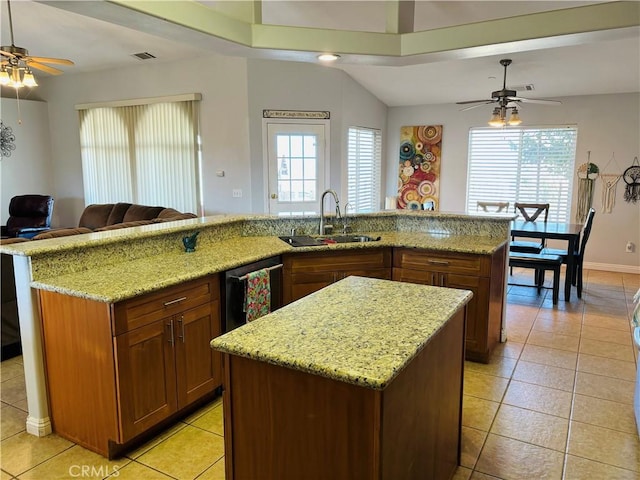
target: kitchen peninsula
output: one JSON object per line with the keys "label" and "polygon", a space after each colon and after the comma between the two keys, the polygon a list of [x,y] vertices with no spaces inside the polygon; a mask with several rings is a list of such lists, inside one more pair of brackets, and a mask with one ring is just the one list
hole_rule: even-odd
{"label": "kitchen peninsula", "polygon": [[[129,321],[121,309],[124,304],[157,300],[152,296],[178,292],[189,287],[189,282],[197,282],[199,295],[191,306],[200,309],[204,300],[211,315],[210,330],[219,332],[220,304],[225,301],[219,296],[220,272],[277,255],[295,270],[294,260],[324,252],[337,263],[340,251],[351,258],[353,252],[382,251],[384,258],[393,258],[393,265],[385,263],[389,277],[399,275],[410,282],[447,284],[475,292],[467,311],[478,320],[470,334],[477,336],[477,352],[486,359],[500,337],[500,322],[504,314],[505,268],[506,248],[509,238],[510,217],[402,211],[350,216],[352,231],[382,237],[378,242],[342,244],[295,248],[279,239],[278,235],[288,235],[293,227],[304,234],[317,231],[318,217],[282,218],[270,216],[218,216],[1,246],[0,252],[13,255],[18,300],[28,407],[27,432],[41,436],[51,432],[45,364],[46,341],[42,338],[41,298],[48,295],[62,306],[74,304],[79,312],[83,301],[99,309],[105,318],[103,336],[131,335],[148,326]],[[195,253],[185,253],[181,237],[200,231]],[[175,340],[182,333],[179,312],[170,312]],[[44,322],[48,314],[59,315],[43,307]],[[289,281],[294,282],[297,274],[293,272]],[[423,270],[432,272],[426,276],[419,273]],[[98,391],[89,385],[86,391]],[[343,275],[352,270],[342,269]]]}
{"label": "kitchen peninsula", "polygon": [[419,285],[409,289],[399,282],[359,277],[348,277],[262,318],[213,340],[212,347],[224,352],[225,378],[224,400],[226,472],[233,479],[260,478],[266,480],[331,479],[450,479],[459,464],[463,382],[465,307],[472,295],[469,291]]}

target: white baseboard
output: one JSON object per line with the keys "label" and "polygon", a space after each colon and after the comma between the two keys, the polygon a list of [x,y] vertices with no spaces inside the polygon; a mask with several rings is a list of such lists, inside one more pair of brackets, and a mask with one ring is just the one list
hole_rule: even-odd
{"label": "white baseboard", "polygon": [[588,262],[583,262],[583,268],[589,270],[594,270],[616,272],[634,274],[640,274],[640,266],[627,265],[611,264],[598,263]]}
{"label": "white baseboard", "polygon": [[52,426],[49,417],[43,418],[36,418],[28,415],[26,423],[26,431],[31,434],[39,437],[43,437],[48,435],[52,433]]}

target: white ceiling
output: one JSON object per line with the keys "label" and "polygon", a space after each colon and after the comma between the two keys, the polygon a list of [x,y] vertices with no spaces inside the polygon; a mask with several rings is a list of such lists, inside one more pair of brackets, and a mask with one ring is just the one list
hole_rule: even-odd
{"label": "white ceiling", "polygon": [[[582,45],[555,46],[551,43],[524,51],[514,50],[512,46],[498,47],[473,54],[454,52],[412,60],[418,64],[386,67],[386,58],[344,56],[333,68],[341,68],[389,106],[433,104],[488,98],[490,91],[501,89],[503,69],[498,62],[500,58],[513,58],[513,63],[508,72],[507,86],[534,84],[534,92],[520,92],[520,96],[531,98],[548,98],[564,96],[633,92],[640,92],[640,28],[634,27],[582,38]],[[157,20],[134,14],[116,5],[101,1],[49,1],[13,0],[11,4],[16,45],[27,48],[32,55],[69,58],[75,62],[75,67],[62,67],[66,76],[141,63],[131,54],[145,51],[157,56],[152,62],[167,62],[178,59],[203,57],[214,52],[226,55],[306,61],[312,57],[289,51],[278,52],[253,49],[166,22],[159,26]],[[287,1],[263,0],[262,23],[267,24],[312,27],[342,30],[384,32],[386,25],[385,1],[319,1],[307,0]],[[417,1],[415,5],[414,29],[418,31],[583,5],[599,2],[494,1]],[[6,2],[1,0],[1,45],[10,44]],[[207,6],[216,9],[222,2],[200,1]]]}

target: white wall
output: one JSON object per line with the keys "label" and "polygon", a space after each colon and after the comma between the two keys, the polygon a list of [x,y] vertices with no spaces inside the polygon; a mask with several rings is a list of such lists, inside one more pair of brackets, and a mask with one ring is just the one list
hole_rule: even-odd
{"label": "white wall", "polygon": [[[204,214],[209,215],[221,212],[239,213],[248,211],[246,205],[231,196],[232,188],[238,188],[250,192],[250,178],[245,174],[249,169],[249,149],[248,140],[246,59],[213,55],[203,58],[168,64],[150,63],[126,69],[47,78],[41,81],[42,96],[48,100],[52,158],[55,166],[53,180],[57,197],[57,209],[60,216],[58,226],[76,226],[84,207],[84,199],[80,151],[78,115],[74,105],[83,103],[162,96],[196,92],[202,94],[201,109],[201,125],[203,168]],[[225,177],[216,177],[217,170],[225,171]]]}
{"label": "white wall", "polygon": [[[9,157],[2,157],[0,165],[1,188],[0,193],[0,223],[5,226],[8,215],[8,209],[11,198],[17,195],[30,194],[54,195],[54,222],[58,211],[52,176],[49,130],[47,115],[47,106],[45,102],[29,100],[19,100],[19,110],[16,99],[2,98],[0,102],[1,117],[4,125],[11,128],[15,137],[15,148]],[[20,118],[22,123],[18,123]]]}
{"label": "white wall", "polygon": [[[630,94],[581,96],[561,98],[562,105],[557,107],[526,104],[520,113],[525,125],[535,126],[573,124],[578,125],[578,136],[576,166],[587,162],[587,152],[591,150],[591,161],[604,169],[614,152],[617,166],[612,165],[602,173],[622,173],[640,153],[640,94]],[[439,124],[443,125],[441,188],[441,211],[465,211],[466,194],[468,134],[470,127],[485,126],[491,114],[491,106],[481,107],[461,113],[459,105],[423,105],[412,107],[397,107],[389,109],[387,128],[386,168],[387,178],[385,195],[396,195],[399,157],[399,138],[401,126]],[[640,204],[627,203],[623,200],[624,184],[621,179],[617,187],[616,204],[611,214],[603,214],[601,208],[601,182],[597,180],[594,198],[594,206],[597,210],[592,233],[586,252],[585,261],[596,264],[639,267],[640,263]],[[637,247],[634,253],[625,253],[626,241],[633,241]],[[572,221],[575,217],[577,186],[573,188]]]}
{"label": "white wall", "polygon": [[326,187],[342,192],[343,166],[347,150],[347,127],[354,125],[385,129],[387,107],[374,96],[342,71],[333,68],[304,63],[258,60],[248,60],[249,108],[252,181],[252,212],[264,212],[266,197],[264,189],[262,139],[262,113],[264,109],[321,111],[330,111],[330,184]]}

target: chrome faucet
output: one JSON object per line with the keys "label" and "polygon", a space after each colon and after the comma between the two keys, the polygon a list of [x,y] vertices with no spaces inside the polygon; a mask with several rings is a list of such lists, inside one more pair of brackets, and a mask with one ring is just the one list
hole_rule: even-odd
{"label": "chrome faucet", "polygon": [[340,219],[341,217],[339,205],[339,199],[337,194],[333,189],[328,189],[323,192],[321,196],[321,206],[320,215],[319,234],[321,235],[325,235],[329,229],[333,229],[333,225],[325,225],[324,202],[326,194],[331,194],[334,199],[336,207],[336,219]]}
{"label": "chrome faucet", "polygon": [[353,210],[353,205],[348,202],[344,205],[344,211],[342,219],[343,220],[343,224],[342,233],[346,235],[346,234],[351,233],[351,228],[349,224],[348,223],[348,207],[352,207]]}

